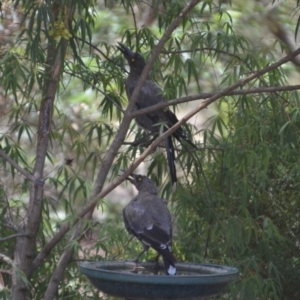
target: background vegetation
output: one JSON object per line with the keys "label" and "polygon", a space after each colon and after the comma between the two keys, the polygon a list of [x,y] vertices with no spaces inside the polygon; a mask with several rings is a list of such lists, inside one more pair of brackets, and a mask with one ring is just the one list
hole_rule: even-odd
{"label": "background vegetation", "polygon": [[[299,21],[299,3],[295,1],[214,1],[144,0],[94,1],[88,0],[56,1],[1,1],[0,51],[0,298],[5,299],[108,299],[98,291],[78,272],[78,260],[122,260],[133,256],[141,249],[137,241],[130,241],[122,223],[121,210],[136,191],[126,185],[118,186],[130,172],[139,166],[139,172],[147,174],[157,183],[174,216],[174,252],[179,261],[206,262],[236,266],[240,271],[240,279],[215,299],[299,299],[300,253],[299,245],[300,191],[300,115],[299,80],[300,52],[297,48]],[[200,150],[194,151],[179,145],[177,167],[180,179],[176,191],[172,191],[163,147],[158,147],[163,136],[149,147],[133,147],[130,143],[141,136],[142,132],[133,121],[133,98],[129,104],[123,89],[127,66],[116,46],[118,41],[142,53],[149,60],[150,76],[161,86],[167,99],[177,99],[170,103],[178,116],[189,119],[186,130]],[[129,170],[119,177],[119,168]]]}

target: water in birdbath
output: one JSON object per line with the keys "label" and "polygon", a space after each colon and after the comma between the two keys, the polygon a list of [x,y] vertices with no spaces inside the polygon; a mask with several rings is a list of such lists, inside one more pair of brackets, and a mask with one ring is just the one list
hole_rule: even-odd
{"label": "water in birdbath", "polygon": [[[154,267],[156,266],[151,267],[149,266],[145,267],[137,264],[136,266],[127,266],[126,268],[122,267],[115,266],[111,266],[103,268],[102,266],[102,269],[106,269],[109,271],[121,273],[133,274],[146,275],[166,275],[165,269],[160,267]],[[177,270],[176,276],[194,276],[205,275],[214,274],[214,272],[207,270],[202,270],[202,269],[195,271],[190,270],[190,269],[185,270],[183,269],[179,269],[181,270]]]}

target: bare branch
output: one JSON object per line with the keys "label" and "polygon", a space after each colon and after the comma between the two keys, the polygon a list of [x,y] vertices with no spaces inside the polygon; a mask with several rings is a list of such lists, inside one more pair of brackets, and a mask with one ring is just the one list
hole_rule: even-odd
{"label": "bare branch", "polygon": [[[14,224],[12,225],[15,225],[13,222],[13,216],[10,204],[6,193],[4,197],[6,203],[7,209],[9,216],[9,222]],[[5,217],[4,219],[6,219]],[[16,227],[18,226],[14,226]]]}
{"label": "bare branch", "polygon": [[[295,51],[297,48],[297,44],[294,37],[293,33],[289,31],[280,23],[279,24],[278,18],[276,14],[276,9],[273,8],[277,7],[272,5],[272,9],[269,10],[266,20],[269,28],[274,35],[275,36],[285,44],[290,52]],[[300,57],[296,57],[292,59],[292,61],[298,68],[300,65]]]}
{"label": "bare branch", "polygon": [[[132,112],[131,115],[134,119],[135,118],[140,115],[144,114],[173,105],[177,104],[190,102],[192,101],[210,98],[214,96],[219,93],[202,93],[200,94],[192,95],[176,99],[171,100],[166,102],[162,102],[153,106],[142,109],[137,110]],[[232,91],[227,93],[225,96],[233,96],[253,94],[264,93],[270,93],[284,91],[300,90],[300,85],[294,85],[292,86],[270,87],[254,88],[242,90]]]}
{"label": "bare branch", "polygon": [[6,219],[5,217],[1,222],[0,220],[0,224],[12,230],[17,231],[19,230],[17,229],[19,229],[17,225],[11,221]]}
{"label": "bare branch", "polygon": [[223,50],[212,47],[203,47],[199,48],[187,49],[177,50],[167,51],[165,50],[160,53],[165,54],[175,54],[190,53],[202,51],[213,51],[217,52],[230,56],[237,58],[237,59],[242,61],[243,59],[239,57],[240,56],[228,52]]}
{"label": "bare branch", "polygon": [[31,174],[22,168],[8,155],[1,149],[0,150],[0,156],[10,164],[17,170],[25,177],[32,182],[35,182],[35,177]]}
{"label": "bare branch", "polygon": [[11,265],[13,264],[13,260],[9,257],[2,253],[0,253],[0,261],[4,262],[10,265]]}
{"label": "bare branch", "polygon": [[[200,147],[196,149],[189,149],[189,152],[194,152],[200,150],[208,150],[223,151],[224,149],[225,148],[213,147]],[[133,142],[123,142],[123,145],[127,145],[134,146],[142,145],[144,143],[138,143],[135,141]],[[158,145],[157,147],[161,148],[165,148],[166,147],[162,144]],[[182,150],[176,147],[174,147],[174,150],[178,151]]]}
{"label": "bare branch", "polygon": [[[57,291],[58,285],[62,279],[63,277],[64,272],[69,262],[71,262],[73,255],[74,251],[74,247],[67,247],[62,254],[53,273],[51,277],[45,293],[44,296],[43,300],[50,300],[54,299]],[[73,233],[70,239],[71,241],[76,239],[80,236],[81,228],[83,224],[80,221],[77,225],[76,229]]]}
{"label": "bare branch", "polygon": [[[130,1],[129,5],[131,10],[132,17],[134,21],[135,34],[137,35],[137,30],[138,32],[137,26],[136,17],[132,3]],[[137,44],[138,42],[138,38],[136,38]],[[137,48],[138,50],[138,47]]]}
{"label": "bare branch", "polygon": [[[16,248],[15,263],[20,271],[24,272],[25,276],[29,278],[31,274],[31,270],[32,262],[36,252],[36,241],[41,222],[42,214],[42,208],[44,195],[43,180],[44,168],[51,128],[54,102],[61,77],[66,49],[68,41],[64,39],[57,44],[54,38],[49,35],[47,50],[45,69],[45,78],[42,93],[42,99],[40,108],[38,130],[37,139],[36,156],[33,174],[37,180],[30,188],[30,192],[28,208],[28,213],[24,224],[22,230],[30,236],[26,238],[18,237],[16,240]],[[13,300],[24,300],[28,298],[28,287],[24,281],[14,272],[12,276],[12,280]],[[54,18],[57,19],[60,11],[60,1],[54,1],[52,6]],[[70,10],[66,16],[65,25],[68,29],[68,18],[72,19],[72,14],[74,11]]]}
{"label": "bare branch", "polygon": [[64,251],[59,260],[56,268],[52,274],[51,278],[47,287],[43,300],[50,300],[54,299],[55,296],[57,291],[57,287],[61,280],[63,276],[65,270],[68,264],[71,260],[74,252],[73,247],[70,247],[65,250]]}
{"label": "bare branch", "polygon": [[[76,39],[83,42],[91,48],[98,52],[108,61],[122,69],[122,71],[129,73],[128,72],[123,66],[122,66],[118,64],[106,55],[105,54],[103,51],[96,46],[89,42],[82,39],[81,37],[77,36],[76,35]],[[84,79],[78,75],[75,75],[75,73],[71,73],[64,70],[66,73],[78,78],[84,81]],[[93,85],[89,83],[92,87],[93,87]]]}
{"label": "bare branch", "polygon": [[[116,108],[117,108],[122,112],[124,113],[125,111],[121,106],[112,99],[112,97],[108,96],[110,95],[106,93],[98,87],[94,85],[94,84],[90,82],[89,85],[91,87],[99,92],[105,97],[112,103],[114,104]],[[69,72],[66,70],[64,70],[64,73],[68,74],[73,77],[77,78],[83,81],[86,80],[78,74]]]}
{"label": "bare branch", "polygon": [[0,242],[4,242],[3,241],[19,237],[27,237],[30,235],[26,234],[13,234],[15,235],[11,235],[3,238],[0,238]]}
{"label": "bare branch", "polygon": [[12,269],[0,269],[0,273],[10,275],[12,275],[12,271],[13,273]]}

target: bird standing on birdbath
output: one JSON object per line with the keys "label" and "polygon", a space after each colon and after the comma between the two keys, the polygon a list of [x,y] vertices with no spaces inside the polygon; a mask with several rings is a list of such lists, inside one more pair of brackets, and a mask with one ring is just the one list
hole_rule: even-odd
{"label": "bird standing on birdbath", "polygon": [[148,177],[141,175],[134,174],[127,178],[137,189],[138,193],[123,210],[123,215],[125,226],[129,233],[138,238],[142,244],[144,249],[135,260],[138,261],[139,257],[151,247],[152,248],[162,255],[167,275],[176,275],[176,269],[175,264],[176,260],[173,255],[171,246],[172,242],[172,228],[171,215],[164,201],[158,195],[158,190],[156,186]]}

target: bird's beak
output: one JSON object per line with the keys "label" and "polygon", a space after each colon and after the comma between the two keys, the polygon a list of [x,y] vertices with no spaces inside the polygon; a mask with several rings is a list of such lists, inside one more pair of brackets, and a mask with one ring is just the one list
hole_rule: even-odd
{"label": "bird's beak", "polygon": [[[134,186],[135,184],[135,179],[134,174],[130,174],[126,179],[126,180],[130,181]],[[125,172],[125,170],[121,169],[120,170],[121,172]]]}
{"label": "bird's beak", "polygon": [[125,179],[131,182],[131,184],[136,185],[135,179],[134,175],[130,174],[129,177],[128,177]]}
{"label": "bird's beak", "polygon": [[119,46],[117,46],[117,49],[120,50],[127,60],[129,60],[133,57],[135,53],[128,48],[124,45],[118,42]]}

